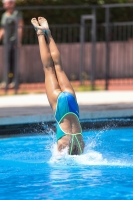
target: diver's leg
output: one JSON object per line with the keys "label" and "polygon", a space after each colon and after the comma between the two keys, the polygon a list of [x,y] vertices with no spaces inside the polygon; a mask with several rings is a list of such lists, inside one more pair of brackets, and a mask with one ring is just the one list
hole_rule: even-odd
{"label": "diver's leg", "polygon": [[16,73],[15,75],[16,69],[15,57],[16,55],[16,43],[17,42],[13,41],[11,42],[10,43],[11,47],[10,56],[10,60],[9,75],[9,87],[10,89],[14,88],[16,83],[15,84],[16,79],[16,75],[15,77]]}
{"label": "diver's leg", "polygon": [[[37,31],[39,46],[41,58],[43,64],[43,68],[45,73],[45,84],[47,96],[50,104],[53,109],[54,110],[55,110],[57,99],[58,96],[61,91],[60,87],[58,83],[55,71],[54,65],[50,52],[46,43],[45,38],[41,30],[39,29],[35,30]],[[33,18],[31,21],[31,22],[36,29],[36,26],[40,26],[39,25],[36,19],[36,18]]]}
{"label": "diver's leg", "polygon": [[59,85],[62,91],[67,91],[71,93],[72,93],[76,98],[75,93],[72,86],[71,86],[70,82],[67,77],[62,67],[61,58],[60,53],[53,38],[49,29],[49,27],[46,19],[42,17],[39,17],[38,19],[39,23],[44,30],[48,30],[46,32],[49,38],[49,47],[52,59],[53,59],[54,64],[57,77]]}

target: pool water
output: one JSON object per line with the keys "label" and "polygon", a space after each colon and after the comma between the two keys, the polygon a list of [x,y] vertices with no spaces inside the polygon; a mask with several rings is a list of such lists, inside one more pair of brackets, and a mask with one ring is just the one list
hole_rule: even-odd
{"label": "pool water", "polygon": [[119,128],[117,129],[109,129],[85,131],[83,133],[86,146],[84,154],[80,156],[71,156],[67,155],[67,150],[64,150],[61,154],[57,151],[56,140],[55,136],[52,134],[45,135],[39,134],[35,136],[5,138],[0,140],[0,199],[3,200],[18,199],[22,200],[27,199],[40,199],[57,200],[62,199],[79,200],[83,199],[87,200],[98,199],[133,199],[133,128]]}

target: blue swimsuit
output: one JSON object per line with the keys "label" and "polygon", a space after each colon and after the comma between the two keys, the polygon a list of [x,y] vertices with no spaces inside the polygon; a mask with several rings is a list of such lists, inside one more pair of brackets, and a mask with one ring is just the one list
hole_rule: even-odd
{"label": "blue swimsuit", "polygon": [[[57,128],[56,126],[57,130],[56,134],[57,136],[57,140],[61,139],[62,137],[66,135],[70,135],[69,133],[65,133],[60,126],[60,123],[65,116],[69,114],[72,114],[76,116],[79,121],[79,108],[77,102],[75,98],[71,93],[67,92],[61,92],[58,97],[57,102],[57,104],[55,114],[55,118],[57,122]],[[76,139],[77,142],[80,149],[81,154],[82,152],[82,150],[80,146],[80,142],[78,140],[77,135],[81,135],[82,131],[82,128],[80,133],[72,134],[71,133],[72,138],[72,142],[71,147],[72,149],[74,139]]]}

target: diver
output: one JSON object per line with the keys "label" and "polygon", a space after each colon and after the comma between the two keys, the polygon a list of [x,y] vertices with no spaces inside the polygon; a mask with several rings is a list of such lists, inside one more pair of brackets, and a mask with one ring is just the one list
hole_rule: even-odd
{"label": "diver", "polygon": [[52,36],[49,27],[48,23],[46,19],[42,17],[38,17],[38,21],[36,18],[31,18],[31,22],[35,29],[37,34],[38,39],[41,58],[43,65],[44,72],[45,76],[45,85],[47,97],[53,111],[54,111],[57,124],[56,130],[57,144],[58,150],[61,151],[68,146],[68,153],[71,155],[79,155],[83,153],[84,149],[84,143],[82,134],[82,130],[79,119],[79,108],[77,102],[75,93],[62,67],[61,57],[60,53]]}

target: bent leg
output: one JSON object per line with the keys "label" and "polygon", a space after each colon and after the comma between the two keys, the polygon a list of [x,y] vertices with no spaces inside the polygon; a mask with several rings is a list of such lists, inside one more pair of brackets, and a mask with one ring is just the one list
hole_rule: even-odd
{"label": "bent leg", "polygon": [[[50,30],[48,35],[49,37],[49,47],[52,59],[54,63],[56,73],[59,85],[62,91],[67,91],[71,93],[72,93],[76,98],[75,93],[72,86],[71,86],[70,82],[65,73],[62,67],[60,52],[59,51],[54,40],[51,35]],[[38,20],[39,22],[42,27],[44,26],[49,28],[47,22],[45,18],[41,17],[39,17]]]}
{"label": "bent leg", "polygon": [[[42,61],[45,74],[45,84],[47,96],[50,104],[53,110],[55,110],[57,100],[58,96],[61,91],[60,87],[58,83],[54,66],[52,58],[50,52],[46,43],[45,38],[41,30],[37,30],[39,46],[41,58]],[[34,26],[37,24],[39,25],[35,17],[31,21]]]}

